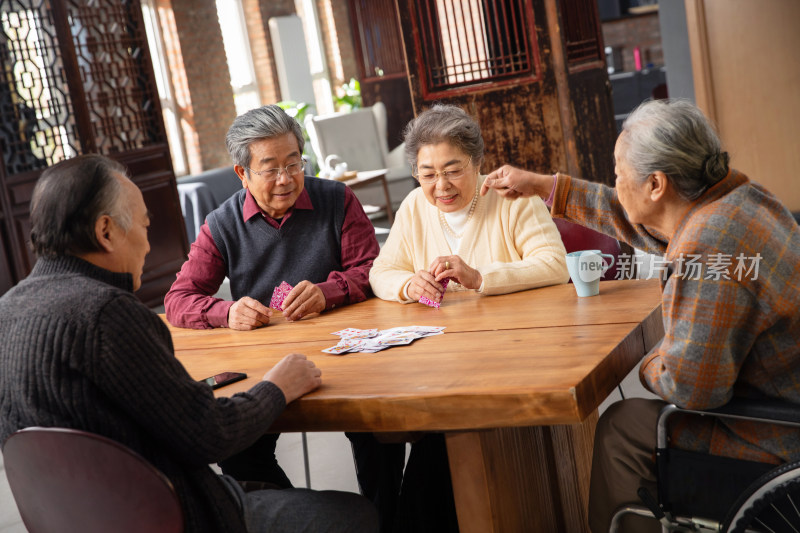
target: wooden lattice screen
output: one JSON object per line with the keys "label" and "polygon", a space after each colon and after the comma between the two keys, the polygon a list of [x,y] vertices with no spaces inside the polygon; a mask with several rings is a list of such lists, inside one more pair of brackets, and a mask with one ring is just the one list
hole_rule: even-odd
{"label": "wooden lattice screen", "polygon": [[132,178],[143,191],[148,206],[155,215],[153,222],[162,232],[152,240],[153,249],[146,265],[141,296],[146,301],[158,300],[181,263],[187,248],[174,180],[139,0],[0,0],[0,170],[0,294],[25,276],[32,266],[33,258],[27,249],[28,227],[28,204],[33,186],[41,170],[59,161],[83,153],[100,153],[115,158],[129,167]]}
{"label": "wooden lattice screen", "polygon": [[567,62],[571,68],[588,63],[603,60],[603,55],[599,23],[595,6],[596,0],[573,0],[569,2],[560,2]]}
{"label": "wooden lattice screen", "polygon": [[535,37],[532,33],[534,27],[533,12],[528,0],[417,0],[416,5],[417,13],[413,20],[417,26],[416,32],[419,36],[420,64],[427,66],[422,73],[423,89],[426,99],[434,99],[474,89],[481,84],[519,82],[521,77],[530,81],[538,77],[538,56]]}

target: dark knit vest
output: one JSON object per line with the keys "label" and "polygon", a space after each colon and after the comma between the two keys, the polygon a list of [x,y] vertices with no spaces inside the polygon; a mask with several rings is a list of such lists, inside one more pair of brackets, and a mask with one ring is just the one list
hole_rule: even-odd
{"label": "dark knit vest", "polygon": [[284,281],[293,286],[303,280],[319,283],[326,281],[331,271],[341,271],[341,240],[344,217],[345,187],[342,183],[305,176],[305,185],[314,209],[295,209],[279,230],[258,215],[243,220],[243,207],[246,194],[245,188],[235,194],[207,217],[210,233],[225,262],[232,298],[236,300],[248,296],[268,305],[275,287]]}

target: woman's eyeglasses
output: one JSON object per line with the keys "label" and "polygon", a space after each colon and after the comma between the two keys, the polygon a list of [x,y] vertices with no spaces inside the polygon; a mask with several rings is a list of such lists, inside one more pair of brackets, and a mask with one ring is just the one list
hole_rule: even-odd
{"label": "woman's eyeglasses", "polygon": [[412,174],[420,183],[428,184],[432,184],[438,181],[439,178],[444,178],[454,182],[464,177],[466,168],[471,164],[471,155],[468,162],[460,168],[454,169],[452,168],[439,171],[431,170],[426,170],[419,172],[417,168]]}

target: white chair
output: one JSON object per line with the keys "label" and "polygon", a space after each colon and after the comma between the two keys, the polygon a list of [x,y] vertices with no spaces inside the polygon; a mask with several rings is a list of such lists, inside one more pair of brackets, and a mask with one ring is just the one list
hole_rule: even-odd
{"label": "white chair", "polygon": [[402,198],[413,189],[414,183],[410,165],[405,161],[403,151],[404,146],[400,145],[392,151],[388,151],[386,107],[379,102],[372,106],[345,113],[335,113],[327,115],[308,115],[305,120],[305,126],[318,162],[322,165],[329,155],[337,155],[339,160],[347,163],[349,170],[363,172],[362,177],[374,175],[374,171],[384,171],[388,189],[384,191],[373,187],[373,191],[367,190],[359,191],[358,196],[363,204],[385,203],[380,198],[382,192],[391,210],[391,196]]}

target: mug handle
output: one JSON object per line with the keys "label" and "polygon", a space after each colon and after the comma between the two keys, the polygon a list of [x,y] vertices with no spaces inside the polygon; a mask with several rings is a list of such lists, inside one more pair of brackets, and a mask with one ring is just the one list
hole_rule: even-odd
{"label": "mug handle", "polygon": [[606,273],[608,269],[612,268],[615,262],[615,260],[614,256],[610,254],[600,253],[599,255],[605,259],[608,259],[611,263],[607,264],[603,270],[603,274],[605,274]]}

